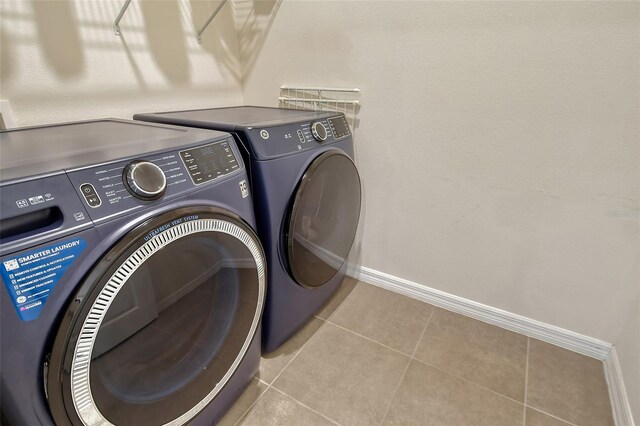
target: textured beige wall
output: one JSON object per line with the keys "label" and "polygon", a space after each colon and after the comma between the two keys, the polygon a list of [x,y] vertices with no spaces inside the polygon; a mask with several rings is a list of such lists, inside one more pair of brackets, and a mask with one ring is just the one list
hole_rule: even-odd
{"label": "textured beige wall", "polygon": [[125,0],[0,0],[0,97],[11,102],[18,125],[34,125],[59,121],[109,117],[131,118],[133,113],[192,107],[242,103],[238,46],[232,7],[228,4],[204,34],[202,46],[197,43],[195,28],[200,28],[219,2],[211,0],[134,0],[121,21],[122,37],[116,37],[111,25]]}
{"label": "textured beige wall", "polygon": [[640,2],[518,2],[284,1],[260,52],[244,77],[244,98],[247,103],[275,105],[281,84],[362,88],[362,104],[356,136],[357,154],[365,191],[362,238],[356,257],[361,265],[593,337],[614,343],[638,290],[640,233]]}

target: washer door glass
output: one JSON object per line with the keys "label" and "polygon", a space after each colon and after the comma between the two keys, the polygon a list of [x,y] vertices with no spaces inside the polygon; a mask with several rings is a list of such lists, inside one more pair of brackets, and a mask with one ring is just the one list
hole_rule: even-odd
{"label": "washer door glass", "polygon": [[305,287],[318,287],[329,281],[343,267],[354,240],[359,220],[361,203],[361,186],[358,172],[352,160],[340,151],[328,151],[316,158],[304,173],[298,188],[291,208],[287,236],[288,261],[291,274],[298,283]]}
{"label": "washer door glass", "polygon": [[[74,423],[78,420],[84,424],[183,424],[192,418],[214,398],[236,369],[253,339],[261,315],[265,289],[262,251],[251,229],[238,219],[220,213],[202,212],[176,213],[153,220],[134,232],[135,237],[119,243],[102,260],[110,265],[91,286],[83,308],[73,312],[76,318],[63,362],[70,367],[61,369],[61,385],[67,415]],[[65,339],[62,331],[55,340]]]}

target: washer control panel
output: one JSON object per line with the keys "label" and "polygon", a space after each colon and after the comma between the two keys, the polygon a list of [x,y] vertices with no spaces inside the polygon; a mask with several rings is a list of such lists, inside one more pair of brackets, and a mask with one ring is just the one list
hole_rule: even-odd
{"label": "washer control panel", "polygon": [[94,222],[104,220],[114,215],[149,204],[155,200],[166,199],[180,195],[197,187],[242,169],[242,163],[238,161],[239,153],[235,151],[235,146],[227,139],[182,150],[167,152],[146,157],[119,161],[88,168],[74,170],[67,173],[81,200],[85,202],[89,214]]}
{"label": "washer control panel", "polygon": [[257,159],[268,159],[316,148],[320,146],[340,141],[352,135],[346,119],[342,113],[333,117],[311,121],[307,121],[266,128],[251,128],[246,131],[252,142],[248,148],[252,150]]}
{"label": "washer control panel", "polygon": [[192,181],[196,186],[207,182],[241,168],[231,148],[228,143],[216,143],[179,152],[182,161],[187,169]]}

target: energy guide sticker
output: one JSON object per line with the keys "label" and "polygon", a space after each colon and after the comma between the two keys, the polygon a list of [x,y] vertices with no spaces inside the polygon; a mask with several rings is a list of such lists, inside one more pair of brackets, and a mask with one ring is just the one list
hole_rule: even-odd
{"label": "energy guide sticker", "polygon": [[0,267],[1,276],[21,320],[30,321],[38,317],[50,293],[66,271],[87,246],[82,238],[77,238],[4,258]]}

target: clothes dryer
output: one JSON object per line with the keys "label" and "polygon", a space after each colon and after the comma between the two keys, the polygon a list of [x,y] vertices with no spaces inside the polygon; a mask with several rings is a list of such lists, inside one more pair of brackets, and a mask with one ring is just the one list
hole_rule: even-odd
{"label": "clothes dryer", "polygon": [[282,344],[314,315],[338,288],[344,278],[347,257],[354,241],[359,220],[361,203],[361,181],[353,158],[354,154],[352,134],[344,115],[340,113],[245,106],[235,107],[135,115],[133,119],[201,128],[229,131],[245,149],[245,158],[249,168],[259,234],[267,255],[269,288],[263,322],[263,351],[270,352]]}
{"label": "clothes dryer", "polygon": [[3,420],[13,425],[153,425],[211,424],[218,421],[258,370],[260,354],[260,322],[265,296],[265,259],[254,229],[254,217],[244,164],[233,138],[225,133],[118,120],[101,120],[12,130],[0,133],[2,147],[0,192],[1,240],[1,388]]}

